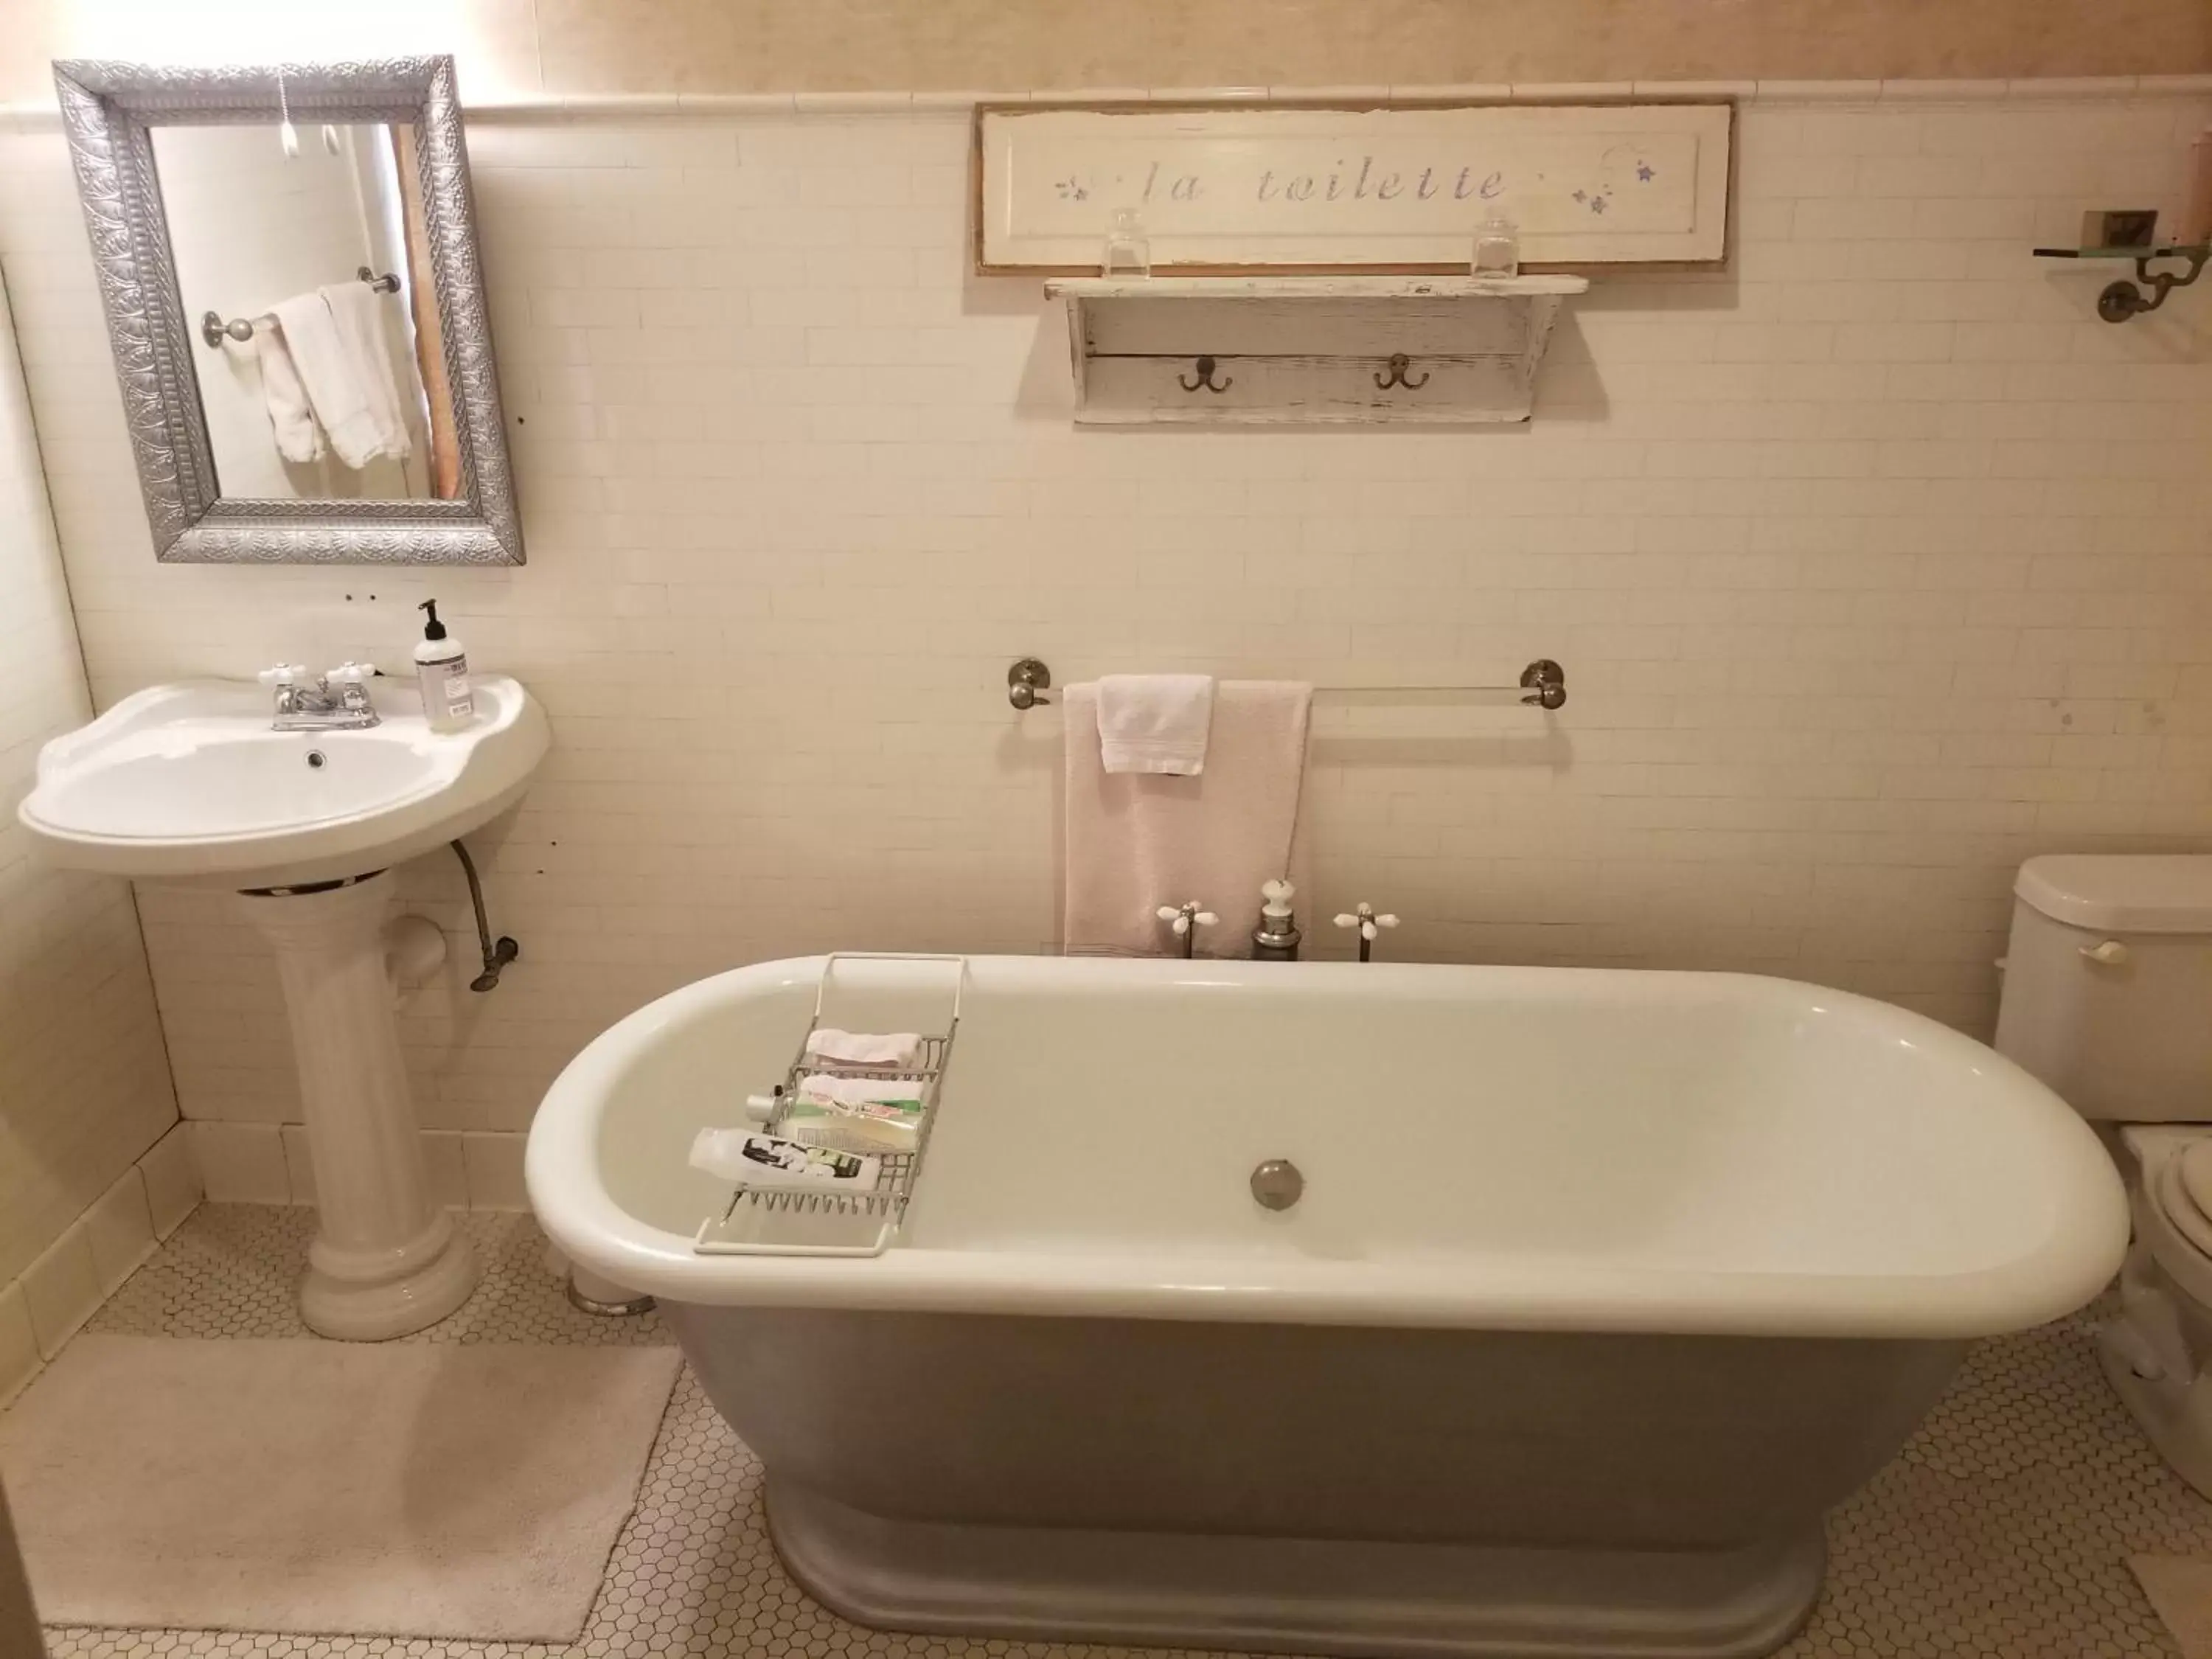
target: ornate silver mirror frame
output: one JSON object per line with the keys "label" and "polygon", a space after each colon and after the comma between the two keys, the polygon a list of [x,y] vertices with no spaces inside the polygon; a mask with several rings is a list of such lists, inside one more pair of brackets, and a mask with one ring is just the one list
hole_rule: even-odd
{"label": "ornate silver mirror frame", "polygon": [[[452,58],[443,56],[353,64],[197,70],[74,59],[55,64],[58,98],[72,153],[156,556],[164,562],[521,564],[524,559],[481,274],[466,151]],[[277,122],[280,79],[291,113],[300,121],[386,123],[412,126],[458,447],[459,490],[453,499],[406,501],[220,498],[150,133],[155,125]]]}

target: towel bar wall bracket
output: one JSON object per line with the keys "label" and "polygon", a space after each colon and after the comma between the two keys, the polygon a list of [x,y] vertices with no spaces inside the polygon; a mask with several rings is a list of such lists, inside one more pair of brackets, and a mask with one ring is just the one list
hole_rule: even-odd
{"label": "towel bar wall bracket", "polygon": [[[1551,659],[1540,659],[1527,665],[1514,684],[1395,686],[1364,685],[1315,686],[1316,696],[1351,693],[1364,695],[1459,693],[1519,693],[1519,702],[1552,711],[1564,707],[1567,698],[1563,666]],[[1050,669],[1041,659],[1023,656],[1010,665],[1006,674],[1009,703],[1018,712],[1051,704],[1054,700],[1043,694],[1054,685]]]}
{"label": "towel bar wall bracket", "polygon": [[1049,705],[1053,700],[1042,695],[1053,684],[1050,669],[1042,660],[1033,657],[1023,657],[1010,665],[1006,678],[1010,703],[1017,711],[1025,711],[1040,704]]}

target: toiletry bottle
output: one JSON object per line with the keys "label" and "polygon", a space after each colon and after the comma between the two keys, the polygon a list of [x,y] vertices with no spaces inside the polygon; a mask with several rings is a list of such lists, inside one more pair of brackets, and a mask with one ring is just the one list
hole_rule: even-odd
{"label": "toiletry bottle", "polygon": [[435,600],[426,600],[417,606],[428,615],[423,640],[413,649],[426,720],[433,732],[449,732],[465,728],[473,716],[473,701],[469,682],[466,654],[461,641],[448,637],[447,630],[438,618]]}

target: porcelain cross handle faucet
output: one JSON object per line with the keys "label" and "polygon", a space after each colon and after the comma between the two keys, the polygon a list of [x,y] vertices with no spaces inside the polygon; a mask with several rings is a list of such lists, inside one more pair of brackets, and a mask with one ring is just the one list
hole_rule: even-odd
{"label": "porcelain cross handle faucet", "polygon": [[1376,914],[1366,901],[1358,902],[1355,912],[1340,914],[1334,918],[1334,925],[1341,928],[1357,928],[1358,939],[1358,960],[1363,963],[1370,962],[1372,945],[1381,929],[1394,928],[1399,925],[1399,918],[1394,914]]}
{"label": "porcelain cross handle faucet", "polygon": [[1196,900],[1178,907],[1162,905],[1155,912],[1159,920],[1170,923],[1174,935],[1182,942],[1182,956],[1187,960],[1194,957],[1195,927],[1215,926],[1218,919],[1214,913],[1202,909]]}

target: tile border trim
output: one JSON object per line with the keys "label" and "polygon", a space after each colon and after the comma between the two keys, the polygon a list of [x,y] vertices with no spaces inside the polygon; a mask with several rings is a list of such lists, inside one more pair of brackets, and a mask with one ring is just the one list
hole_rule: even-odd
{"label": "tile border trim", "polygon": [[[0,1408],[35,1377],[84,1323],[194,1211],[204,1195],[186,1121],[179,1118],[56,1238],[21,1274],[0,1285]],[[33,1279],[58,1279],[72,1270],[95,1290],[64,1306],[32,1287]],[[40,1303],[47,1303],[46,1319],[40,1318]]]}
{"label": "tile border trim", "polygon": [[[780,118],[800,116],[854,117],[966,112],[980,102],[1050,105],[1112,101],[1539,101],[1729,97],[1750,105],[1880,105],[2100,100],[2212,95],[2212,74],[2074,77],[1852,80],[1768,79],[1193,88],[583,94],[526,94],[470,101],[464,110],[468,121],[507,124],[597,122],[683,118]],[[58,130],[58,112],[50,105],[29,101],[0,106],[0,131],[38,132]]]}
{"label": "tile border trim", "polygon": [[[184,1121],[208,1200],[311,1207],[317,1202],[302,1125],[229,1119],[193,1119]],[[434,1201],[447,1210],[510,1212],[528,1209],[521,1177],[527,1132],[422,1128],[417,1131]]]}

